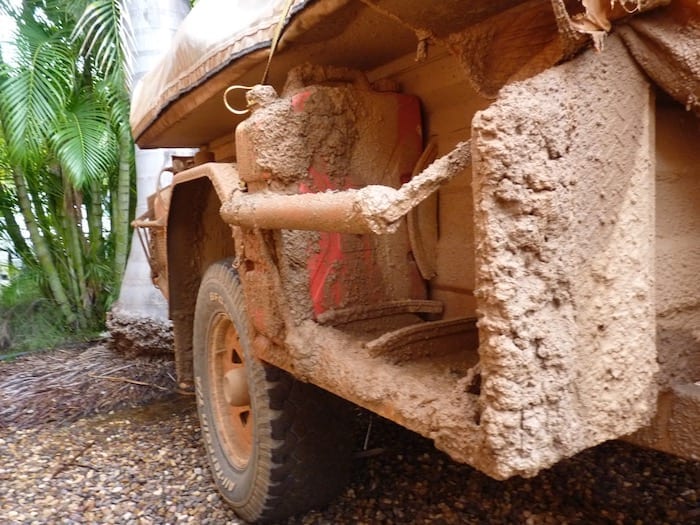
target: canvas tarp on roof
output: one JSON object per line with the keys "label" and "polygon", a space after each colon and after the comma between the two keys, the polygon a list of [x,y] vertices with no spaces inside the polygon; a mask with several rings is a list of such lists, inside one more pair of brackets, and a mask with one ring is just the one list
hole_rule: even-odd
{"label": "canvas tarp on roof", "polygon": [[[133,94],[130,121],[134,135],[138,137],[157,117],[168,104],[204,81],[210,76],[239,57],[258,49],[269,47],[286,1],[282,0],[199,0],[180,26],[169,49],[155,68],[148,72],[135,87]],[[308,0],[294,0],[292,12],[302,9]]]}

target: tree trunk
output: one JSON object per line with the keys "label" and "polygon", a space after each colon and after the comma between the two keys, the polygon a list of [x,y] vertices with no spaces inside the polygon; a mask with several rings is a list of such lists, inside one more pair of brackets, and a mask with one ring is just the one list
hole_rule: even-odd
{"label": "tree trunk", "polygon": [[115,294],[111,281],[105,281],[100,270],[96,267],[100,262],[110,260],[102,234],[103,216],[103,192],[101,182],[93,179],[83,193],[83,198],[85,203],[86,219],[88,227],[87,240],[88,247],[86,251],[88,264],[87,273],[87,290],[92,301],[93,319],[104,319],[105,309],[105,304],[110,304]]}
{"label": "tree trunk", "polygon": [[92,306],[86,276],[84,261],[84,242],[82,231],[80,207],[75,190],[66,175],[62,172],[64,208],[64,221],[63,244],[66,256],[67,265],[72,276],[71,289],[73,296],[71,303],[75,306],[78,326],[84,329],[87,325],[87,320]]}
{"label": "tree trunk", "polygon": [[[126,130],[120,130],[119,145],[119,163],[115,206],[113,207],[114,215],[112,224],[114,228],[114,276],[122,276],[124,273],[129,245],[129,221],[127,220],[130,210],[131,166],[131,154],[133,147],[131,139]],[[120,289],[119,283],[116,288]]]}
{"label": "tree trunk", "polygon": [[103,212],[102,205],[103,193],[100,181],[91,181],[86,192],[85,191],[84,198],[86,207],[88,228],[89,252],[92,257],[104,258],[104,241],[102,235],[102,230]]}
{"label": "tree trunk", "polygon": [[75,314],[72,310],[66,293],[61,282],[58,270],[54,264],[48,245],[41,232],[33,213],[30,199],[28,195],[26,181],[22,170],[17,167],[12,171],[15,187],[20,209],[30,236],[31,241],[34,246],[39,265],[46,276],[51,292],[65,319],[68,324],[75,324],[77,319]]}
{"label": "tree trunk", "polygon": [[4,189],[0,188],[1,197],[0,198],[0,207],[5,224],[6,230],[11,240],[12,245],[23,264],[27,266],[33,266],[38,263],[31,249],[22,235],[21,229],[15,218],[15,213],[16,209],[14,205],[10,203],[10,198]]}

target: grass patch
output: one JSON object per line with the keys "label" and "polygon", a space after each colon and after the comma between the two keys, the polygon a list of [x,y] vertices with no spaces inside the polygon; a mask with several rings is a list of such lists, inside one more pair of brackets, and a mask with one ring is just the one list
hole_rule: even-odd
{"label": "grass patch", "polygon": [[78,332],[71,326],[66,325],[56,304],[42,295],[37,276],[30,270],[23,270],[12,276],[11,282],[0,288],[0,359],[5,360],[15,356],[35,351],[53,348],[64,344],[89,340],[97,335],[98,330],[87,330]]}

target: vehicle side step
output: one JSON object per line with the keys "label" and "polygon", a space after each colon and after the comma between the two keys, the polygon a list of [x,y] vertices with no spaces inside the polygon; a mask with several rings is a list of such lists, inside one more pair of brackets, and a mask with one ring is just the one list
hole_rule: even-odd
{"label": "vehicle side step", "polygon": [[464,348],[465,344],[474,348],[478,346],[478,331],[476,325],[476,318],[457,318],[409,325],[386,333],[364,344],[365,348],[372,357],[386,357],[396,363],[436,354]]}
{"label": "vehicle side step", "polygon": [[441,301],[425,300],[401,300],[384,302],[374,305],[364,305],[360,307],[354,307],[327,311],[322,313],[317,316],[316,322],[322,325],[335,327],[352,323],[354,322],[393,316],[404,314],[423,314],[440,315],[443,311],[443,305]]}

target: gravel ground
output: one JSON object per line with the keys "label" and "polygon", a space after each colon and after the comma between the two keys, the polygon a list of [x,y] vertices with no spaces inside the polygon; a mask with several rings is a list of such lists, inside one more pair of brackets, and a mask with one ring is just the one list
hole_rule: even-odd
{"label": "gravel ground", "polygon": [[[637,448],[620,442],[606,443],[563,462],[534,478],[497,482],[464,465],[456,464],[434,449],[429,441],[379,418],[374,418],[369,446],[382,452],[374,456],[357,459],[352,483],[343,495],[327,507],[289,520],[289,524],[531,524],[587,524],[604,523],[645,524],[700,523],[700,464]],[[240,523],[217,495],[202,451],[195,408],[192,398],[176,398],[145,407],[80,420],[63,426],[55,423],[24,429],[0,428],[0,486],[0,523]]]}

